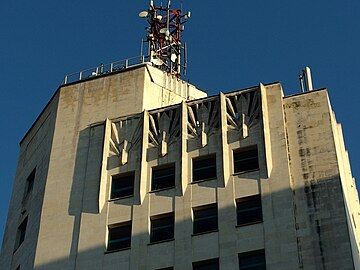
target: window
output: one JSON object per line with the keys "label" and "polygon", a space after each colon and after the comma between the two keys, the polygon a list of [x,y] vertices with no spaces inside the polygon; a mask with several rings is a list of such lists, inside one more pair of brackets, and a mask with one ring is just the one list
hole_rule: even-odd
{"label": "window", "polygon": [[25,191],[24,198],[28,196],[31,192],[33,189],[35,178],[36,173],[36,169],[34,169],[27,178],[26,181],[26,186]]}
{"label": "window", "polygon": [[242,270],[265,270],[266,268],[265,254],[264,250],[257,250],[259,251],[254,251],[238,254],[239,260],[239,269]]}
{"label": "window", "polygon": [[197,158],[193,160],[193,176],[192,181],[195,182],[205,180],[215,179],[217,177],[216,164],[216,155],[209,155],[211,156],[201,157]]}
{"label": "window", "polygon": [[257,146],[250,146],[252,147],[248,147],[241,149],[236,150],[233,152],[234,164],[234,173],[240,173],[257,170],[259,169],[258,154]]}
{"label": "window", "polygon": [[112,177],[112,179],[111,194],[110,199],[116,199],[126,197],[133,196],[134,192],[134,186],[135,172],[130,172],[132,173],[128,173],[116,175]]}
{"label": "window", "polygon": [[193,270],[219,270],[219,259],[215,258],[217,259],[213,259],[197,262],[193,263]]}
{"label": "window", "polygon": [[151,217],[151,224],[150,241],[151,243],[160,242],[158,241],[172,240],[174,237],[174,213],[173,213],[168,214],[159,216]]}
{"label": "window", "polygon": [[19,248],[24,241],[25,240],[27,225],[28,221],[28,217],[26,217],[21,223],[18,228],[17,231],[16,241],[15,248],[14,252],[15,251]]}
{"label": "window", "polygon": [[175,187],[175,164],[171,164],[164,166],[156,167],[152,169],[152,189],[153,191]]}
{"label": "window", "polygon": [[127,222],[121,224],[113,225],[109,226],[108,231],[108,244],[107,249],[108,251],[112,251],[129,248],[131,247],[131,238],[132,226],[132,222]]}
{"label": "window", "polygon": [[193,212],[193,233],[196,234],[209,232],[218,230],[218,217],[217,204],[210,204],[212,205],[202,206],[194,209]]}
{"label": "window", "polygon": [[237,225],[241,226],[255,223],[262,222],[263,220],[262,212],[261,195],[254,195],[256,196],[251,196],[239,199],[236,201],[237,209]]}

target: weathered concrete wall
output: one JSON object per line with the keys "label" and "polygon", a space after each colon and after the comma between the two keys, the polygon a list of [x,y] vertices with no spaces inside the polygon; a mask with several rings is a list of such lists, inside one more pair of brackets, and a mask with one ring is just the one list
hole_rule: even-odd
{"label": "weathered concrete wall", "polygon": [[[103,123],[106,118],[117,118],[122,116],[141,112],[145,109],[150,109],[177,103],[191,98],[188,92],[183,93],[177,88],[185,84],[178,81],[176,85],[171,85],[170,89],[150,80],[150,72],[155,73],[152,67],[145,65],[136,69],[67,86],[60,89],[58,112],[45,194],[38,243],[36,251],[35,268],[46,268],[47,264],[57,260],[69,259],[58,264],[54,269],[73,269],[76,265],[76,260],[82,250],[95,249],[89,256],[92,257],[96,253],[96,247],[101,246],[105,240],[105,235],[98,233],[96,237],[94,232],[105,232],[106,212],[99,212],[99,204],[91,199],[98,194],[99,178],[102,162],[101,150],[104,133],[104,125],[94,125],[94,123]],[[174,80],[165,73],[157,71],[156,76],[159,81]],[[206,94],[192,87],[191,94],[197,96],[205,96]],[[158,99],[159,95],[165,95],[169,98]],[[93,224],[101,224],[100,228],[91,226]],[[84,193],[89,190],[90,194]],[[88,237],[87,233],[93,235]]]}
{"label": "weathered concrete wall", "polygon": [[[32,269],[34,261],[37,243],[41,217],[41,212],[45,188],[47,180],[50,156],[52,147],[52,142],[57,114],[57,110],[59,95],[56,94],[21,143],[15,181],[12,194],[0,257],[0,269],[5,270],[16,269],[20,264],[23,269]],[[25,217],[28,217],[28,224],[25,239],[21,246],[14,253],[17,232],[17,228]],[[36,167],[36,171],[34,185],[31,193],[24,197],[27,183],[26,179]]]}
{"label": "weathered concrete wall", "polygon": [[323,90],[285,98],[284,103],[289,152],[289,157],[294,193],[296,211],[295,215],[299,253],[301,261],[301,267],[305,269],[354,269],[348,226],[348,221],[345,209],[345,199],[342,184],[347,179],[341,178],[335,142],[338,139],[333,132],[333,126],[332,111],[329,105],[327,92]]}

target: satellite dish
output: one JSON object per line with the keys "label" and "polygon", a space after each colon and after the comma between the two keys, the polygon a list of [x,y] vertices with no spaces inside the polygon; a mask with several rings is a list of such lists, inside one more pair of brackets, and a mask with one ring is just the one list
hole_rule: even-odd
{"label": "satellite dish", "polygon": [[152,63],[157,66],[162,66],[164,63],[161,59],[155,58],[151,60]]}
{"label": "satellite dish", "polygon": [[160,21],[162,20],[163,16],[162,15],[158,15],[156,18]]}
{"label": "satellite dish", "polygon": [[139,17],[142,18],[146,18],[148,15],[148,11],[143,11],[139,13]]}
{"label": "satellite dish", "polygon": [[171,61],[174,62],[177,60],[177,55],[173,53],[171,56]]}

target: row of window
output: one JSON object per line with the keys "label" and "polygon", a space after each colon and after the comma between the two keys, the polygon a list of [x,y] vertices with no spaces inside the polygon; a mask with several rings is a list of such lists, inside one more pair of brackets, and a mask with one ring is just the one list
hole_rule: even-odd
{"label": "row of window", "polygon": [[[266,270],[265,250],[256,250],[256,251],[252,251],[238,254],[238,256],[239,270]],[[218,257],[213,259],[211,259],[192,263],[192,269],[195,270],[220,270],[219,261]],[[156,269],[159,270],[174,270],[174,268],[172,267],[166,267],[168,268]]]}
{"label": "row of window", "polygon": [[[243,198],[236,201],[237,221],[237,226],[243,226],[261,222],[263,221],[261,198],[260,194]],[[193,233],[194,235],[216,231],[218,230],[218,207],[216,203],[204,206],[193,208]],[[174,212],[166,214],[150,217],[150,243],[155,243],[168,240],[174,240],[174,225],[175,223]],[[108,241],[108,251],[119,250],[129,248],[131,247],[132,221],[123,223],[109,226]]]}
{"label": "row of window", "polygon": [[[241,173],[260,169],[259,168],[258,155],[258,151],[256,146],[249,147],[236,150],[233,153],[234,169],[234,173]],[[193,158],[192,182],[196,182],[213,179],[216,179],[217,175],[216,164],[216,155],[210,155],[208,156]],[[154,191],[166,189],[175,187],[175,163],[152,168],[152,177],[151,190]],[[117,175],[112,178],[111,192],[110,199],[118,199],[126,197],[133,196],[134,192],[134,187],[135,173],[133,172],[126,173]]]}
{"label": "row of window", "polygon": [[[25,240],[26,231],[28,223],[28,216],[26,216],[21,222],[17,229],[16,238],[15,237],[14,253],[15,253]],[[23,195],[23,204],[32,192],[35,180],[36,172],[36,167],[35,170],[34,168],[26,179],[25,185],[25,189]]]}

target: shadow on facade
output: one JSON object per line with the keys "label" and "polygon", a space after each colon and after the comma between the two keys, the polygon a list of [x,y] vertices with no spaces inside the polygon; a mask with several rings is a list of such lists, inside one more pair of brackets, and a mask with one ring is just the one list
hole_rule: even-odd
{"label": "shadow on facade", "polygon": [[[218,200],[218,209],[219,231],[193,236],[193,225],[191,207],[190,183],[183,195],[178,181],[176,190],[153,193],[154,197],[172,197],[175,220],[175,240],[150,245],[149,231],[140,230],[144,223],[149,224],[148,214],[134,219],[131,249],[106,254],[106,216],[99,212],[99,186],[102,158],[104,127],[100,126],[88,128],[80,132],[79,136],[68,211],[69,216],[75,217],[68,257],[55,260],[38,266],[34,269],[48,270],[55,269],[157,269],[172,266],[182,270],[191,269],[193,261],[220,257],[221,270],[237,269],[237,253],[265,248],[268,268],[272,269],[297,269],[302,267],[306,269],[314,265],[319,269],[353,269],[344,204],[339,177],[310,181],[303,189],[294,191],[290,189],[269,192],[261,189],[270,185],[269,181],[287,181],[283,179],[261,180],[259,174],[249,173],[246,178],[252,181],[258,181],[262,195],[263,214],[264,222],[242,227],[237,227],[235,199],[224,201]],[[80,230],[87,221],[82,219],[85,214],[105,220],[103,225],[98,225],[96,230],[87,233],[95,244],[83,245],[80,238]],[[224,189],[217,179],[196,184],[205,189],[217,189],[216,196],[227,196]],[[139,196],[113,202],[119,206],[124,205],[139,209],[149,204],[140,205]],[[242,184],[236,182],[242,180],[232,176],[227,185]],[[38,237],[39,228],[34,228],[34,239]],[[149,193],[144,199],[149,201]],[[143,211],[149,214],[149,208]],[[35,252],[36,247],[29,247]],[[176,205],[175,200],[182,201]],[[289,264],[297,267],[289,268]],[[93,246],[85,249],[83,246]],[[230,197],[235,195],[231,192]]]}
{"label": "shadow on facade", "polygon": [[[219,231],[193,236],[193,223],[191,215],[189,188],[182,194],[180,188],[169,191],[154,193],[156,197],[172,197],[175,215],[175,241],[167,241],[155,244],[150,244],[149,232],[137,229],[149,223],[149,216],[143,216],[133,222],[133,231],[131,249],[109,253],[106,252],[106,223],[99,233],[93,232],[96,243],[104,243],[90,249],[83,249],[80,240],[80,231],[83,214],[101,215],[98,210],[99,186],[102,152],[98,145],[102,145],[103,127],[96,129],[86,129],[80,133],[68,213],[75,218],[69,257],[60,259],[47,264],[37,266],[36,269],[157,269],[174,266],[178,269],[192,269],[192,262],[213,258],[220,258],[221,270],[237,269],[237,256],[239,252],[261,249],[265,249],[268,269],[306,269],[315,265],[317,269],[353,269],[353,265],[343,198],[339,177],[310,181],[300,190],[293,191],[289,189],[269,193],[262,191],[263,223],[237,227],[235,199],[230,205],[218,200],[218,209]],[[217,198],[225,189],[215,180],[198,183],[202,188],[217,189]],[[137,208],[148,207],[139,203],[138,197],[115,201],[115,205],[132,205]],[[249,173],[247,178],[259,182],[260,190],[274,180],[259,180],[259,174]],[[232,185],[241,180],[232,176],[227,185]],[[181,198],[183,198],[179,206],[174,203]],[[149,200],[149,194],[147,194],[145,200]],[[148,213],[149,209],[143,210]]]}

